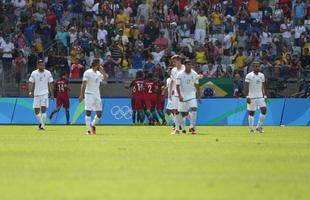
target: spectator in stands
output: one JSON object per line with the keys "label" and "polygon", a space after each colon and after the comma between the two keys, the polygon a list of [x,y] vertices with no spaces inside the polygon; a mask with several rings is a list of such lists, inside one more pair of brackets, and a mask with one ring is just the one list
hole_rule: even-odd
{"label": "spectator in stands", "polygon": [[243,84],[244,86],[241,76],[239,74],[235,74],[234,79],[234,92],[233,96],[234,98],[238,98],[243,97]]}
{"label": "spectator in stands", "polygon": [[307,7],[305,3],[301,0],[296,0],[295,4],[293,4],[292,15],[295,23],[299,21],[304,19],[307,13]]}
{"label": "spectator in stands", "polygon": [[309,98],[310,96],[310,87],[309,83],[304,79],[301,79],[299,82],[300,85],[299,86],[298,92],[292,95],[292,97],[299,98]]}
{"label": "spectator in stands", "polygon": [[137,11],[137,18],[140,19],[141,19],[141,16],[143,16],[144,20],[147,21],[148,21],[149,18],[151,14],[151,11],[149,6],[146,2],[146,0],[142,0],[141,4],[138,6]]}
{"label": "spectator in stands", "polygon": [[168,38],[165,37],[165,33],[166,32],[162,31],[161,30],[160,35],[155,41],[154,44],[159,47],[160,51],[162,51],[166,49],[167,47],[168,49]]}
{"label": "spectator in stands", "polygon": [[247,57],[243,54],[243,49],[241,46],[239,49],[238,47],[238,51],[233,57],[233,61],[235,65],[234,72],[234,74],[240,74],[241,77],[244,77],[244,69],[246,66],[247,61]]}
{"label": "spectator in stands", "polygon": [[297,24],[294,29],[294,45],[297,46],[301,46],[301,39],[300,41],[302,33],[306,32],[306,29],[304,25],[303,25],[301,20],[297,20]]}
{"label": "spectator in stands", "polygon": [[205,42],[206,34],[208,27],[208,19],[205,15],[205,14],[204,10],[200,10],[199,14],[196,18],[195,36],[195,40],[198,41],[199,44],[203,44]]}
{"label": "spectator in stands", "polygon": [[[211,77],[216,77],[217,67],[214,66],[214,63],[210,62],[208,64],[204,66],[203,71],[203,72],[204,77],[213,78]],[[207,66],[207,68],[204,67]]]}
{"label": "spectator in stands", "polygon": [[27,70],[27,60],[24,55],[25,54],[21,51],[20,50],[17,54],[16,58],[14,59],[15,69],[15,77],[16,83],[20,83],[22,79],[26,78]]}
{"label": "spectator in stands", "polygon": [[147,59],[143,67],[143,70],[146,71],[150,71],[155,65],[153,61],[153,59],[152,55],[148,55],[147,58]]}
{"label": "spectator in stands", "polygon": [[[8,74],[12,68],[13,54],[14,48],[15,50],[13,43],[11,42],[9,37],[7,37],[3,40],[5,41],[1,43],[0,50],[0,56],[2,53],[2,59],[4,74]],[[8,81],[10,77],[8,76],[6,76],[6,77]]]}
{"label": "spectator in stands", "polygon": [[118,66],[116,62],[112,59],[111,54],[109,51],[106,55],[106,60],[104,64],[103,65],[103,66],[105,70],[107,74],[108,72],[109,77],[111,78],[115,78],[115,73],[117,70]]}
{"label": "spectator in stands", "polygon": [[60,77],[61,74],[70,74],[70,68],[68,63],[68,59],[67,59],[65,54],[62,52],[58,58],[57,61],[57,67],[56,71],[57,73],[57,77]]}
{"label": "spectator in stands", "polygon": [[301,77],[305,78],[309,77],[310,73],[310,56],[309,49],[307,48],[305,48],[303,53],[300,58],[301,70]]}
{"label": "spectator in stands", "polygon": [[71,66],[70,78],[80,78],[81,76],[81,72],[84,67],[80,64],[79,65],[79,61],[77,58],[75,61]]}

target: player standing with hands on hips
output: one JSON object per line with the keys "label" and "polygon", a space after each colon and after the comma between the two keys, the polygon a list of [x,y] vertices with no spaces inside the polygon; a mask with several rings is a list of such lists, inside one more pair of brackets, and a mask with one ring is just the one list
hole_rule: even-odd
{"label": "player standing with hands on hips", "polygon": [[257,108],[260,108],[261,111],[256,129],[259,133],[263,133],[264,131],[262,127],[267,112],[266,105],[267,96],[266,91],[266,87],[265,78],[264,74],[260,72],[260,64],[258,61],[254,61],[252,64],[253,71],[247,74],[245,79],[245,83],[244,90],[246,98],[247,104],[247,109],[249,113],[248,120],[250,129],[250,133],[254,133],[254,115]]}
{"label": "player standing with hands on hips", "polygon": [[[30,97],[34,96],[33,106],[35,113],[36,117],[38,120],[39,126],[39,130],[44,130],[46,119],[46,110],[48,107],[49,103],[48,99],[48,95],[50,92],[50,97],[53,101],[54,97],[53,90],[53,78],[50,71],[46,70],[45,68],[45,64],[43,60],[38,60],[37,63],[37,69],[32,72],[29,79],[29,95]],[[33,90],[33,84],[34,86],[34,93]],[[40,113],[41,110],[41,115]]]}
{"label": "player standing with hands on hips", "polygon": [[[79,99],[79,102],[82,102],[85,97],[85,108],[86,114],[85,118],[86,128],[86,134],[96,134],[96,127],[95,129],[96,124],[100,121],[102,114],[102,107],[100,91],[100,83],[108,78],[108,75],[100,64],[100,60],[98,59],[94,59],[91,68],[85,71],[83,75],[82,83],[81,88]],[[92,122],[91,121],[91,112],[95,110],[96,114],[96,115]]]}

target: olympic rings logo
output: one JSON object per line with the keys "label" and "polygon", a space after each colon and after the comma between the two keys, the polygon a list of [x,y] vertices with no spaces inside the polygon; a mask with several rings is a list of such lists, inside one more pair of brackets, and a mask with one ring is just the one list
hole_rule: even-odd
{"label": "olympic rings logo", "polygon": [[121,107],[116,105],[111,108],[110,113],[113,115],[115,119],[119,120],[123,118],[129,120],[127,119],[131,119],[132,115],[132,111],[130,107],[129,109],[129,106],[123,106]]}

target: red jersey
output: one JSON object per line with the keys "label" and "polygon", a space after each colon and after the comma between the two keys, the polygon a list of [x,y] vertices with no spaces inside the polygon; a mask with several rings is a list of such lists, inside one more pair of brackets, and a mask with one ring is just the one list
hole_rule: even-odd
{"label": "red jersey", "polygon": [[145,80],[144,83],[144,88],[145,94],[149,95],[152,94],[157,94],[158,92],[158,88],[159,82],[156,80]]}
{"label": "red jersey", "polygon": [[64,95],[68,95],[68,79],[64,79],[62,78],[58,80],[57,80],[56,84],[57,96]]}
{"label": "red jersey", "polygon": [[136,79],[131,82],[132,94],[133,97],[141,95],[144,93],[144,81],[141,79]]}

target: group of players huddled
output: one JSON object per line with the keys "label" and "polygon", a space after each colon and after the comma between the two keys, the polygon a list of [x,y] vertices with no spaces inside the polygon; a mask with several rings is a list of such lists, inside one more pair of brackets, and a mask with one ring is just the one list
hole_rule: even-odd
{"label": "group of players huddled", "polygon": [[[173,122],[173,130],[172,134],[178,134],[181,130],[185,135],[186,131],[185,126],[186,117],[188,116],[190,121],[189,133],[196,134],[196,128],[195,128],[197,112],[197,100],[200,101],[200,91],[198,82],[201,77],[192,68],[192,60],[187,59],[182,62],[182,58],[178,55],[175,55],[170,58],[174,66],[168,69],[169,78],[164,82],[154,77],[153,73],[149,72],[138,71],[135,78],[127,88],[131,88],[131,92],[132,120],[133,124],[144,124],[147,118],[149,125],[166,125],[167,123],[164,110],[165,102],[165,93],[167,88],[168,94],[168,100],[166,110],[166,112]],[[159,120],[158,115],[162,121]]]}

